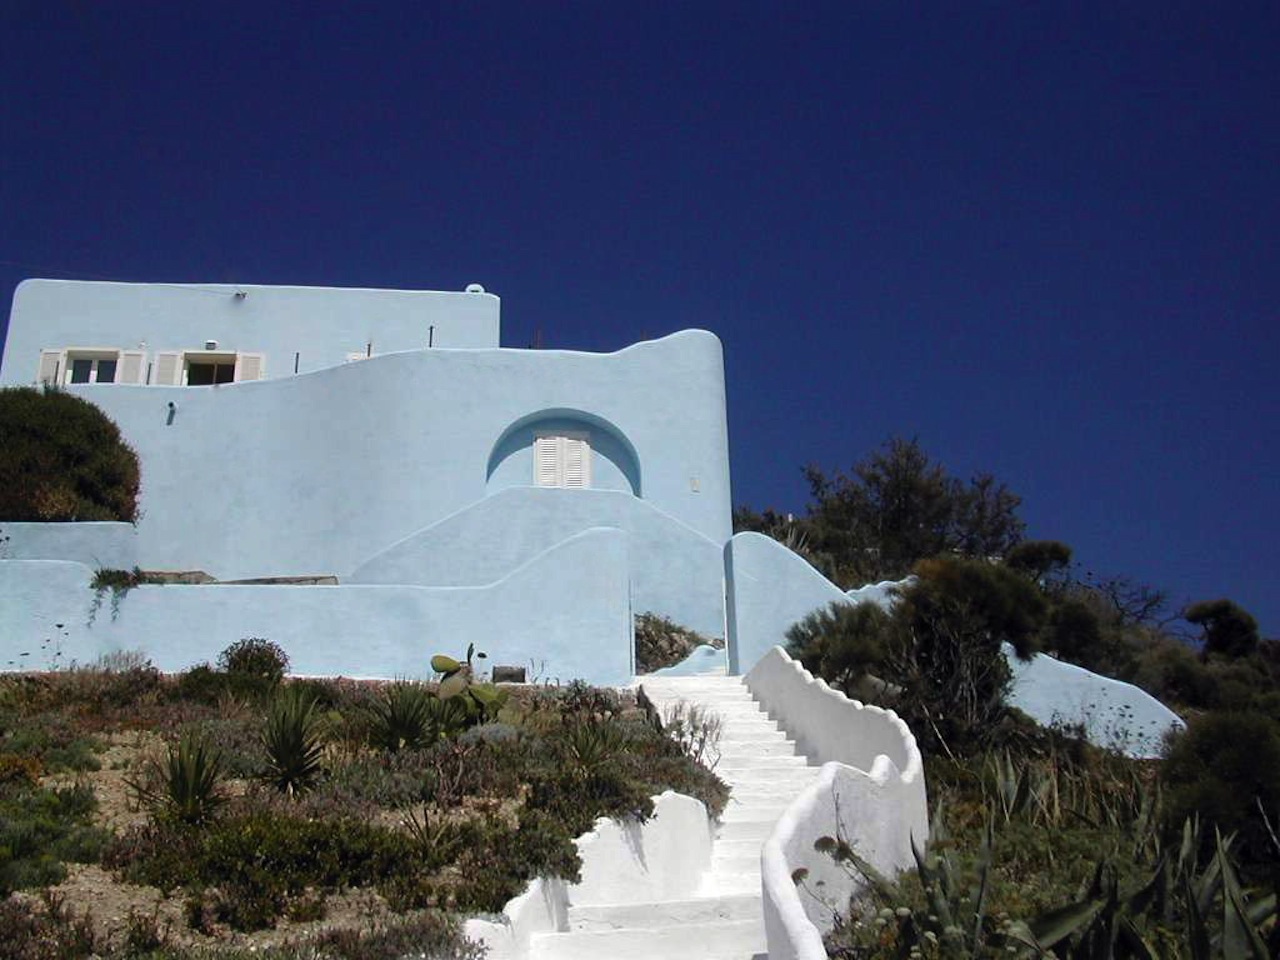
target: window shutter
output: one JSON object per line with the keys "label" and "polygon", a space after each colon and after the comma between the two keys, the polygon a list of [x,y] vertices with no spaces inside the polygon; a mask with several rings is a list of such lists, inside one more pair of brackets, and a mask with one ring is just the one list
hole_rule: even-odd
{"label": "window shutter", "polygon": [[263,354],[249,353],[242,353],[237,356],[235,381],[259,380],[263,378],[265,362]]}
{"label": "window shutter", "polygon": [[563,453],[563,487],[585,488],[590,486],[590,449],[585,439],[562,437],[561,441]]}
{"label": "window shutter", "polygon": [[536,437],[534,451],[534,482],[536,486],[547,487],[559,486],[561,476],[558,437]]}
{"label": "window shutter", "polygon": [[63,351],[49,350],[41,350],[40,357],[37,382],[43,384],[59,385],[64,355]]}
{"label": "window shutter", "polygon": [[120,351],[120,362],[116,382],[124,384],[140,384],[144,382],[146,355],[144,351]]}
{"label": "window shutter", "polygon": [[154,383],[160,385],[181,385],[181,378],[183,365],[181,352],[160,352],[156,354]]}

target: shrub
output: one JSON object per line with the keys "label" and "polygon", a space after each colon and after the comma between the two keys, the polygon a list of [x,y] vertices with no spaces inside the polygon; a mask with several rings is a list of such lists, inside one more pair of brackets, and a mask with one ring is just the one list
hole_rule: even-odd
{"label": "shrub", "polygon": [[892,627],[890,615],[874,603],[852,604],[845,602],[833,602],[829,607],[814,611],[788,630],[786,636],[788,652],[812,673],[825,679],[833,685],[851,694],[859,681],[870,672],[881,670],[887,653],[886,636]]}
{"label": "shrub", "polygon": [[242,639],[224,649],[218,657],[218,667],[227,674],[229,690],[236,695],[254,697],[266,696],[279,685],[289,668],[289,658],[280,646],[266,639],[253,637]]}
{"label": "shrub", "polygon": [[64,862],[94,862],[99,858],[106,839],[106,833],[90,824],[90,817],[96,805],[92,789],[86,786],[55,788],[9,786],[0,793],[0,897],[14,890],[56,884],[65,876]]}
{"label": "shrub", "polygon": [[649,612],[637,614],[634,624],[636,673],[640,674],[649,673],[683,661],[699,645],[722,646],[722,641],[704,636],[690,629],[677,624],[665,616]]}
{"label": "shrub", "polygon": [[136,521],[140,474],[137,455],[122,438],[117,425],[91,402],[57,389],[8,388],[0,390],[0,435],[5,437],[4,457],[0,457],[0,520],[27,522],[72,521]]}
{"label": "shrub", "polygon": [[1206,825],[1214,825],[1224,832],[1238,832],[1241,857],[1261,859],[1272,846],[1263,814],[1273,819],[1280,810],[1280,724],[1261,714],[1217,712],[1192,720],[1186,732],[1171,739],[1161,773],[1166,788],[1165,821],[1170,831],[1178,829],[1186,818],[1198,815]]}

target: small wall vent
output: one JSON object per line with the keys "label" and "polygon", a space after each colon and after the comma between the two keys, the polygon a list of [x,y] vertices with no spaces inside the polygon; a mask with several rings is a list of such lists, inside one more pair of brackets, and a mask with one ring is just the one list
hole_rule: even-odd
{"label": "small wall vent", "polygon": [[204,344],[204,349],[211,351],[218,349],[218,340],[206,340]]}

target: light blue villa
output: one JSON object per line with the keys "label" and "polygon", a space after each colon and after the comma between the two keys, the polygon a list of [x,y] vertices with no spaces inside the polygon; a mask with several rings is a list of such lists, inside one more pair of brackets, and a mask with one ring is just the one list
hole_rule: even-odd
{"label": "light blue villa", "polygon": [[[711,636],[725,636],[724,548],[733,532],[721,342],[710,332],[691,330],[608,354],[500,348],[500,300],[476,284],[459,292],[29,281],[16,292],[0,375],[0,385],[57,384],[94,402],[116,421],[142,463],[141,518],[137,524],[5,525],[7,634],[29,651],[53,635],[80,662],[117,647],[140,648],[170,670],[209,658],[239,636],[267,636],[286,647],[298,672],[385,676],[422,673],[429,653],[478,645],[495,662],[527,666],[535,675],[619,682],[631,675],[631,616],[653,610]],[[205,572],[222,584],[139,588],[89,625],[87,581],[98,567]],[[336,577],[337,585],[235,585],[225,580]]]}
{"label": "light blue villa", "polygon": [[[266,637],[284,646],[297,673],[365,677],[424,676],[431,653],[463,651],[472,642],[495,663],[525,667],[533,679],[623,684],[633,676],[633,616],[650,611],[727,642],[725,651],[702,650],[681,669],[747,674],[800,618],[831,601],[884,602],[884,585],[845,594],[787,548],[760,534],[733,535],[722,347],[712,333],[692,329],[607,354],[501,348],[499,299],[475,284],[457,292],[29,280],[16,290],[0,372],[0,386],[54,384],[91,400],[112,417],[141,458],[141,517],[137,523],[0,524],[0,669],[28,669],[93,660],[115,650],[141,650],[160,668],[175,671],[206,660],[242,636]],[[1041,719],[1107,723],[1124,716],[1123,735],[1156,744],[1171,715],[1140,691],[1042,658],[1019,672],[1016,702]],[[96,569],[203,572],[216,583],[141,586],[111,604],[90,588]]]}

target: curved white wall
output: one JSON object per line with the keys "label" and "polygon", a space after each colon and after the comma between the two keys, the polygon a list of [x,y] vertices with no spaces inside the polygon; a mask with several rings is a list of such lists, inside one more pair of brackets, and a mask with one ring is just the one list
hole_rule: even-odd
{"label": "curved white wall", "polygon": [[505,905],[502,921],[472,919],[465,922],[465,936],[486,943],[490,960],[520,960],[528,955],[530,938],[536,933],[566,931],[568,906],[675,900],[693,895],[711,857],[712,827],[705,807],[700,801],[669,790],[654,799],[654,815],[643,823],[597,820],[594,829],[576,841],[582,862],[580,882],[571,886],[555,880],[536,879],[525,892]]}
{"label": "curved white wall", "polygon": [[730,640],[729,649],[730,674],[747,673],[775,645],[784,644],[786,631],[810,612],[836,601],[847,602],[847,595],[800,557],[770,537],[753,532],[735,534],[725,547],[724,556]]}
{"label": "curved white wall", "polygon": [[350,575],[342,575],[342,582],[455,586],[493,582],[539,553],[588,527],[612,527],[627,533],[633,611],[653,611],[709,636],[723,635],[723,580],[720,545],[631,494],[615,491],[536,488],[527,486],[502,490],[423,530],[415,533],[358,566]]}
{"label": "curved white wall", "polygon": [[1043,654],[1036,654],[1029,662],[1018,659],[1007,644],[1005,651],[1013,676],[1007,702],[1046,726],[1082,726],[1089,742],[1137,758],[1155,758],[1161,756],[1164,741],[1168,734],[1186,727],[1181,718],[1159,701],[1136,686],[1096,674],[1073,664],[1062,662]]}
{"label": "curved white wall", "polygon": [[822,774],[787,810],[764,845],[761,862],[765,920],[770,960],[819,960],[826,956],[820,935],[832,925],[831,912],[798,891],[791,877],[798,868],[808,870],[810,888],[842,907],[856,888],[855,882],[827,856],[814,851],[813,842],[822,836],[843,836],[860,856],[887,876],[912,865],[911,840],[923,846],[928,834],[927,799],[922,760],[913,734],[894,712],[856,702],[810,674],[779,647],[772,648],[744,679],[755,698],[797,743],[801,752],[824,763]]}

